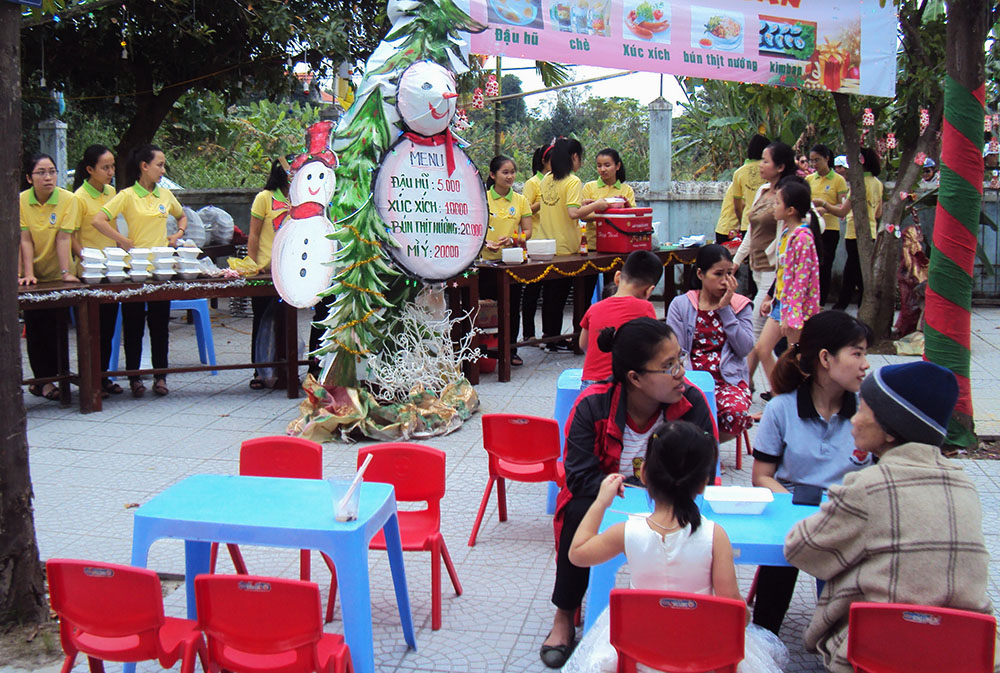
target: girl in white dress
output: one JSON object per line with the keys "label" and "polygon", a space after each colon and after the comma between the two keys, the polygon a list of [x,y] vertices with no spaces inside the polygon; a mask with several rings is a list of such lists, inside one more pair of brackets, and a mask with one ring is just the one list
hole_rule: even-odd
{"label": "girl in white dress", "polygon": [[[640,475],[654,505],[654,511],[647,516],[634,516],[598,534],[600,523],[615,497],[623,494],[623,475],[612,474],[605,478],[597,496],[575,534],[569,554],[570,562],[581,567],[590,567],[605,562],[624,552],[631,572],[630,587],[637,589],[689,592],[742,600],[736,579],[732,548],[727,535],[721,527],[702,517],[694,500],[715,474],[717,451],[714,438],[695,425],[682,421],[662,423],[650,437]],[[605,610],[582,640],[562,670],[574,673],[615,672],[618,655],[609,642],[609,613]],[[779,673],[788,658],[787,648],[773,633],[751,624],[746,629],[745,658],[738,668],[739,673]],[[650,671],[648,667],[639,666],[639,671]]]}

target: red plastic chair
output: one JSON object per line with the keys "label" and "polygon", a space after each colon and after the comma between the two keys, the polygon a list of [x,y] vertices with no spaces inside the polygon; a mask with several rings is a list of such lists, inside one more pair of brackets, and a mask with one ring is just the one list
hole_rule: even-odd
{"label": "red plastic chair", "polygon": [[[255,476],[309,479],[323,479],[322,446],[318,443],[300,438],[281,436],[272,436],[246,440],[241,444],[239,474],[243,476]],[[226,544],[237,573],[245,575],[248,571],[237,544]],[[306,581],[310,580],[311,551],[300,550],[300,579]],[[329,556],[321,554],[333,576],[330,592],[330,604],[327,611],[327,622],[332,621],[332,603],[336,588],[334,564]],[[215,573],[219,543],[212,543],[210,550],[210,572]]]}
{"label": "red plastic chair", "polygon": [[746,607],[744,601],[699,594],[626,589],[613,589],[610,595],[610,641],[618,653],[618,673],[635,673],[637,662],[668,673],[736,672],[738,663],[744,658],[744,643]]}
{"label": "red plastic chair", "polygon": [[961,671],[965,673],[991,673],[994,669],[996,619],[990,615],[954,609],[905,604],[891,604],[856,602],[850,606],[847,657],[858,673],[936,673],[942,671]]}
{"label": "red plastic chair", "polygon": [[208,671],[205,642],[195,621],[164,616],[161,584],[155,572],[129,566],[80,560],[51,559],[46,563],[51,608],[59,615],[61,643],[66,655],[61,673],[71,672],[78,653],[87,655],[91,672],[104,672],[103,661],[134,662],[156,659],[165,668],[171,668],[180,659],[182,673],[193,673],[196,655],[201,658],[202,669]]}
{"label": "red plastic chair", "polygon": [[[374,455],[365,475],[366,481],[388,483],[394,486],[397,502],[427,502],[427,508],[419,511],[402,511],[398,513],[403,551],[430,551],[432,580],[432,630],[441,629],[442,594],[440,565],[443,560],[457,596],[462,594],[461,584],[440,530],[440,501],[445,493],[445,454],[441,450],[409,443],[386,443],[359,450],[357,461],[359,468],[368,454]],[[386,549],[384,535],[381,530],[370,543],[370,549]],[[332,598],[328,606],[328,622],[331,615],[329,611],[333,603]]]}
{"label": "red plastic chair", "polygon": [[323,633],[322,606],[318,584],[304,581],[245,575],[200,575],[195,578],[195,591],[199,626],[207,638],[209,662],[213,673],[221,669],[243,673],[259,672],[280,673],[350,673],[353,669],[349,649],[341,635]]}
{"label": "red plastic chair", "polygon": [[565,482],[564,464],[558,460],[560,456],[559,427],[556,420],[517,414],[484,414],[482,420],[484,448],[489,456],[489,480],[467,546],[474,546],[495,481],[497,488],[499,521],[507,521],[506,494],[506,479],[524,482],[541,482],[554,481],[561,488]]}

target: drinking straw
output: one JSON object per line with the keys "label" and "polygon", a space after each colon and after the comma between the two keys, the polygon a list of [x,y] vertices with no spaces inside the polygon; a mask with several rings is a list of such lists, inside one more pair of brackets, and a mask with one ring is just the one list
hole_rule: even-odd
{"label": "drinking straw", "polygon": [[346,492],[337,505],[337,510],[338,514],[345,510],[350,499],[354,492],[358,487],[362,480],[364,474],[374,455],[369,453],[366,457],[362,465],[358,470],[354,478]]}

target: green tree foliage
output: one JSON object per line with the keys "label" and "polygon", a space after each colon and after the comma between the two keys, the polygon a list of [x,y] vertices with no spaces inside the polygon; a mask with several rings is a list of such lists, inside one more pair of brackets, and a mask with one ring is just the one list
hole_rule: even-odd
{"label": "green tree foliage", "polygon": [[[509,127],[519,123],[524,123],[527,119],[527,108],[523,97],[514,99],[503,101],[501,109],[501,116],[502,122],[505,126]],[[506,95],[522,93],[522,82],[518,77],[512,74],[502,75],[501,82],[501,94]]]}
{"label": "green tree foliage", "polygon": [[294,81],[289,72],[292,62],[306,62],[318,76],[326,75],[341,62],[366,58],[380,39],[384,3],[374,0],[331,0],[320,4],[309,0],[285,0],[281,2],[198,2],[194,0],[128,0],[111,5],[98,1],[68,11],[59,22],[26,20],[22,28],[22,85],[29,105],[25,106],[24,128],[34,128],[36,116],[48,115],[48,93],[40,87],[43,69],[47,87],[64,92],[67,102],[85,115],[110,119],[117,130],[119,155],[151,140],[176,103],[188,90],[218,91],[230,103],[252,92],[274,98],[289,94]]}

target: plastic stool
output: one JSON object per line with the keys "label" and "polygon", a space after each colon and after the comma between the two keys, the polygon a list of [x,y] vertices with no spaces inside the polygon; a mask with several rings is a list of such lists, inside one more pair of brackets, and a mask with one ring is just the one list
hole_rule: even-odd
{"label": "plastic stool", "polygon": [[[561,452],[564,456],[565,433],[566,429],[565,425],[569,415],[580,393],[582,372],[580,367],[563,370],[558,378],[554,417],[559,425],[560,444]],[[555,514],[556,502],[559,489],[554,482],[549,482],[546,514]]]}
{"label": "plastic stool", "polygon": [[603,274],[598,274],[594,292],[591,299],[591,303],[594,304],[598,302],[602,299],[604,284]]}
{"label": "plastic stool", "polygon": [[[686,379],[701,390],[705,397],[711,412],[713,419],[717,419],[718,415],[715,392],[715,380],[712,374],[706,371],[694,370],[688,369],[685,374]],[[721,485],[721,477],[722,469],[720,456],[717,463],[717,469],[715,485]]]}
{"label": "plastic stool", "polygon": [[[208,299],[195,299],[191,300],[175,300],[170,302],[170,310],[191,310],[195,316],[196,337],[198,345],[200,363],[205,364],[216,365],[216,358],[210,320]],[[122,334],[122,315],[120,305],[111,344],[111,356],[108,365],[108,371],[114,371],[118,370],[120,349]],[[211,375],[216,376],[219,372],[212,370]]]}

